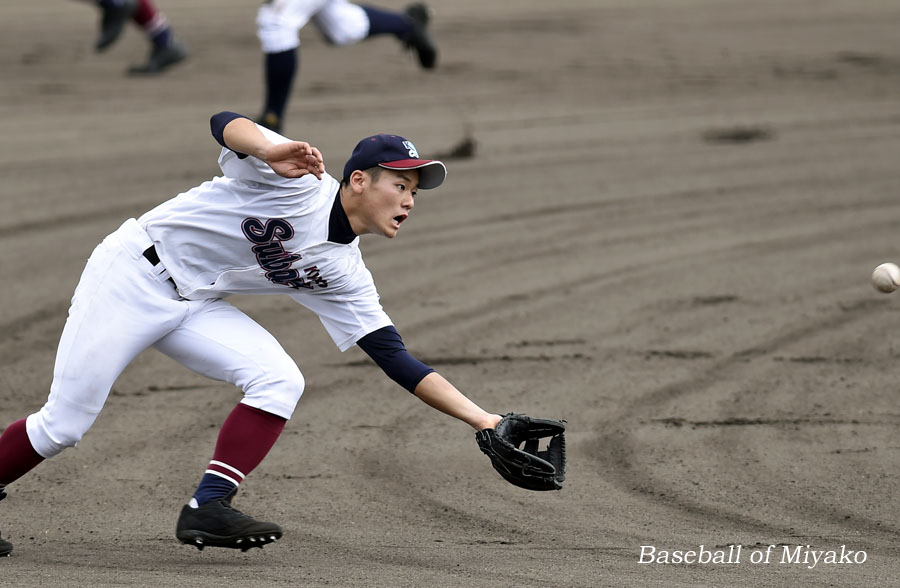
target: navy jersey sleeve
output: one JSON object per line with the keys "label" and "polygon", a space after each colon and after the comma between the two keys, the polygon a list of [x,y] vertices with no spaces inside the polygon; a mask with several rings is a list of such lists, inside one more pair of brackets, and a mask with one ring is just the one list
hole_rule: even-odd
{"label": "navy jersey sleeve", "polygon": [[435,370],[418,360],[408,353],[398,332],[393,326],[387,326],[368,334],[360,339],[357,343],[389,377],[410,392],[414,392],[415,388],[424,377]]}
{"label": "navy jersey sleeve", "polygon": [[[231,148],[226,144],[224,138],[224,130],[228,123],[239,118],[249,118],[240,114],[228,111],[224,111],[216,114],[211,117],[210,122],[211,131],[213,136],[222,147],[229,149]],[[236,152],[241,159],[248,156],[245,154]]]}

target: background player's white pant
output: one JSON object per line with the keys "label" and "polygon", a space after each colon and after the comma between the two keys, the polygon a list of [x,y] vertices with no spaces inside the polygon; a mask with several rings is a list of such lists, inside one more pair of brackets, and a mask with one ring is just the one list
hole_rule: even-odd
{"label": "background player's white pant", "polygon": [[260,7],[257,14],[257,33],[264,53],[277,53],[297,48],[300,43],[299,32],[311,19],[328,41],[336,45],[349,45],[360,41],[368,35],[370,25],[367,15],[361,7],[346,0],[271,0]]}
{"label": "background player's white pant", "polygon": [[304,379],[298,367],[273,336],[241,311],[220,298],[197,301],[181,300],[161,266],[154,268],[141,254],[152,242],[136,220],[130,219],[100,244],[91,255],[75,292],[58,349],[49,398],[40,411],[27,417],[26,426],[29,439],[38,454],[48,458],[77,443],[91,426],[102,408],[113,384],[124,369],[139,353],[152,346],[200,374],[239,386],[244,392],[242,403],[289,419],[304,389]]}

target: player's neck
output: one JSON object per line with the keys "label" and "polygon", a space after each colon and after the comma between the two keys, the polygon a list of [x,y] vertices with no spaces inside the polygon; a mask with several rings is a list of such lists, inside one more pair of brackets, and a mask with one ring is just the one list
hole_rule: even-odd
{"label": "player's neck", "polygon": [[349,223],[349,225],[354,234],[360,236],[371,232],[368,227],[362,213],[361,207],[357,206],[361,200],[354,195],[349,187],[341,186],[338,196],[342,207]]}

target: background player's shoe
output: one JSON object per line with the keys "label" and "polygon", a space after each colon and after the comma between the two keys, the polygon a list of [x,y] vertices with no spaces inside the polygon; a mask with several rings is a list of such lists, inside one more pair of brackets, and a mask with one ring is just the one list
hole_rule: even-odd
{"label": "background player's shoe", "polygon": [[240,549],[244,551],[254,547],[262,548],[265,544],[273,542],[282,537],[282,528],[277,524],[258,521],[232,507],[230,502],[238,489],[234,489],[226,498],[215,500],[195,508],[185,505],[182,510],[176,527],[176,537],[183,543],[196,546],[200,550],[207,546]]}
{"label": "background player's shoe", "polygon": [[156,75],[161,73],[169,67],[182,61],[188,57],[188,51],[185,45],[175,37],[171,42],[162,46],[153,45],[148,61],[144,64],[136,66],[132,66],[129,70],[129,74],[134,75]]}
{"label": "background player's shoe", "polygon": [[282,127],[282,122],[279,116],[272,112],[264,112],[256,119],[256,123],[280,134]]}
{"label": "background player's shoe", "polygon": [[136,9],[138,4],[137,0],[122,0],[119,2],[101,6],[101,16],[100,31],[95,42],[95,48],[98,52],[103,51],[117,41],[121,35],[127,22],[130,20]]}
{"label": "background player's shoe", "polygon": [[405,41],[406,47],[415,50],[418,56],[420,64],[424,69],[431,69],[435,67],[437,56],[437,49],[428,31],[428,26],[430,18],[430,9],[423,3],[410,4],[406,9],[406,13],[414,23],[413,31]]}

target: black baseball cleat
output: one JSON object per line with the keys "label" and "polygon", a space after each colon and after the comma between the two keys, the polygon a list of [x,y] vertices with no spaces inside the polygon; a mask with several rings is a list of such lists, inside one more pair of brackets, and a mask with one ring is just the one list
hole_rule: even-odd
{"label": "black baseball cleat", "polygon": [[158,46],[154,45],[147,62],[141,65],[133,66],[129,68],[128,73],[135,76],[156,75],[161,73],[170,67],[182,61],[188,57],[188,51],[185,45],[179,39],[173,39],[172,42],[164,46]]}
{"label": "black baseball cleat", "polygon": [[[0,557],[8,557],[13,550],[13,546],[10,542],[5,540],[0,535]],[[0,500],[6,497],[6,493],[0,488]]]}
{"label": "black baseball cleat", "polygon": [[262,522],[242,513],[231,506],[231,501],[236,493],[236,489],[227,496],[202,505],[195,509],[186,504],[183,508],[177,523],[176,536],[181,543],[192,545],[201,550],[206,546],[238,549],[245,551],[255,547],[260,548],[281,538],[283,529],[275,523]]}
{"label": "black baseball cleat", "polygon": [[421,67],[425,69],[434,69],[437,59],[437,49],[428,31],[428,26],[430,19],[430,9],[423,3],[410,4],[406,9],[406,15],[413,21],[413,30],[410,34],[404,41],[406,47],[416,51]]}
{"label": "black baseball cleat", "polygon": [[101,16],[100,31],[95,43],[95,50],[99,52],[106,49],[118,40],[124,29],[125,25],[135,12],[138,4],[138,0],[122,0],[118,3],[105,6],[101,6],[102,15]]}
{"label": "black baseball cleat", "polygon": [[13,550],[13,546],[10,542],[5,540],[0,537],[0,557],[6,557],[10,556],[10,555]]}

